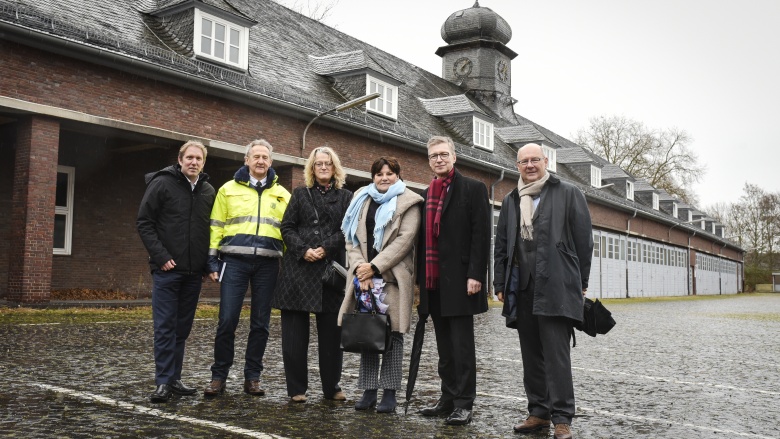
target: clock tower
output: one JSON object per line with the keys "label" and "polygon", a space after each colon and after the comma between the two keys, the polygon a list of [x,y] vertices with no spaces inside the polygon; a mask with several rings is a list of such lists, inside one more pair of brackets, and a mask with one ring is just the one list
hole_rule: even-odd
{"label": "clock tower", "polygon": [[447,45],[439,48],[435,53],[443,58],[442,69],[442,77],[464,88],[469,96],[478,100],[506,120],[514,121],[513,105],[515,101],[511,96],[511,61],[518,55],[506,46],[511,38],[511,28],[505,20],[489,8],[480,6],[478,1],[470,8],[457,11],[449,16],[441,28],[441,35]]}

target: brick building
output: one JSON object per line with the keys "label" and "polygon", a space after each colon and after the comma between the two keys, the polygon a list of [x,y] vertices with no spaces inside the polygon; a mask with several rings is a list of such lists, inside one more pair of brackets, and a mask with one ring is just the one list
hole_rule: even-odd
{"label": "brick building", "polygon": [[[381,50],[267,0],[0,0],[0,269],[0,298],[13,302],[47,302],[52,289],[76,288],[117,289],[147,297],[152,287],[145,252],[135,229],[135,216],[145,188],[142,175],[175,162],[178,146],[188,139],[199,139],[210,148],[205,170],[216,188],[228,180],[242,163],[243,145],[256,138],[267,138],[274,146],[274,166],[283,185],[290,189],[302,183],[302,166],[313,146],[333,146],[348,169],[348,185],[353,190],[368,183],[370,163],[380,155],[394,155],[402,162],[404,179],[414,190],[424,190],[432,176],[427,163],[425,143],[430,135],[449,135],[455,140],[460,172],[485,182],[498,210],[502,197],[516,186],[515,150],[528,142],[541,143],[550,160],[550,170],[581,187],[590,205],[596,243],[591,293],[597,297],[737,293],[741,288],[743,250],[723,237],[723,227],[692,206],[685,205],[558,135],[514,112],[510,73],[516,54],[510,47],[511,27],[499,14],[478,5],[453,12],[442,25],[443,46],[430,48],[442,58],[443,77],[433,75]],[[324,115],[308,128],[305,146],[301,136],[311,119],[345,102],[377,91],[380,97],[357,107]],[[213,284],[203,294],[219,294]]]}

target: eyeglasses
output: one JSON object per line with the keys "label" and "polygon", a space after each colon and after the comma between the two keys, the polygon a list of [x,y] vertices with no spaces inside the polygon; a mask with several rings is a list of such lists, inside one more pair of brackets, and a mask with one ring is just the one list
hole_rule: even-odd
{"label": "eyeglasses", "polygon": [[428,157],[431,162],[435,162],[439,160],[439,159],[443,160],[447,160],[450,156],[451,154],[448,152],[443,152],[441,153],[437,153],[429,155]]}
{"label": "eyeglasses", "polygon": [[535,157],[530,159],[524,159],[516,162],[520,165],[523,166],[527,166],[529,163],[535,165],[536,165],[543,160],[539,157]]}
{"label": "eyeglasses", "polygon": [[314,165],[315,167],[320,168],[330,167],[334,164],[331,162],[315,162]]}

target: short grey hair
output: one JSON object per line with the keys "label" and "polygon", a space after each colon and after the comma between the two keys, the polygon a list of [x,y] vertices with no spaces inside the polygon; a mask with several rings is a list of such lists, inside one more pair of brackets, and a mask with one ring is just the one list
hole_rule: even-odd
{"label": "short grey hair", "polygon": [[448,146],[452,154],[455,155],[455,148],[453,140],[447,136],[431,136],[427,143],[427,147],[429,150],[431,146],[441,143],[446,143]]}
{"label": "short grey hair", "polygon": [[250,152],[253,147],[258,145],[263,146],[267,148],[272,159],[273,149],[272,145],[266,140],[264,139],[256,139],[251,142],[247,145],[245,153],[245,157],[249,157]]}

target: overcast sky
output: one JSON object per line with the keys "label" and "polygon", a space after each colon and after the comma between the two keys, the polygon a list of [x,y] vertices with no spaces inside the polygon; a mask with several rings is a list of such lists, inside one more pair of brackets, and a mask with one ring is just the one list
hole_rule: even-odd
{"label": "overcast sky", "polygon": [[[596,115],[623,115],[659,129],[677,127],[686,130],[693,138],[692,147],[708,170],[701,184],[694,186],[702,209],[716,202],[737,201],[746,182],[758,185],[769,191],[780,191],[780,142],[776,133],[780,128],[780,0],[480,0],[480,6],[490,8],[509,22],[513,35],[507,46],[519,54],[512,62],[512,96],[518,100],[515,112],[570,139]],[[473,0],[340,0],[323,22],[440,76],[442,59],[433,52],[445,44],[440,35],[441,26],[452,12],[474,6]]]}

